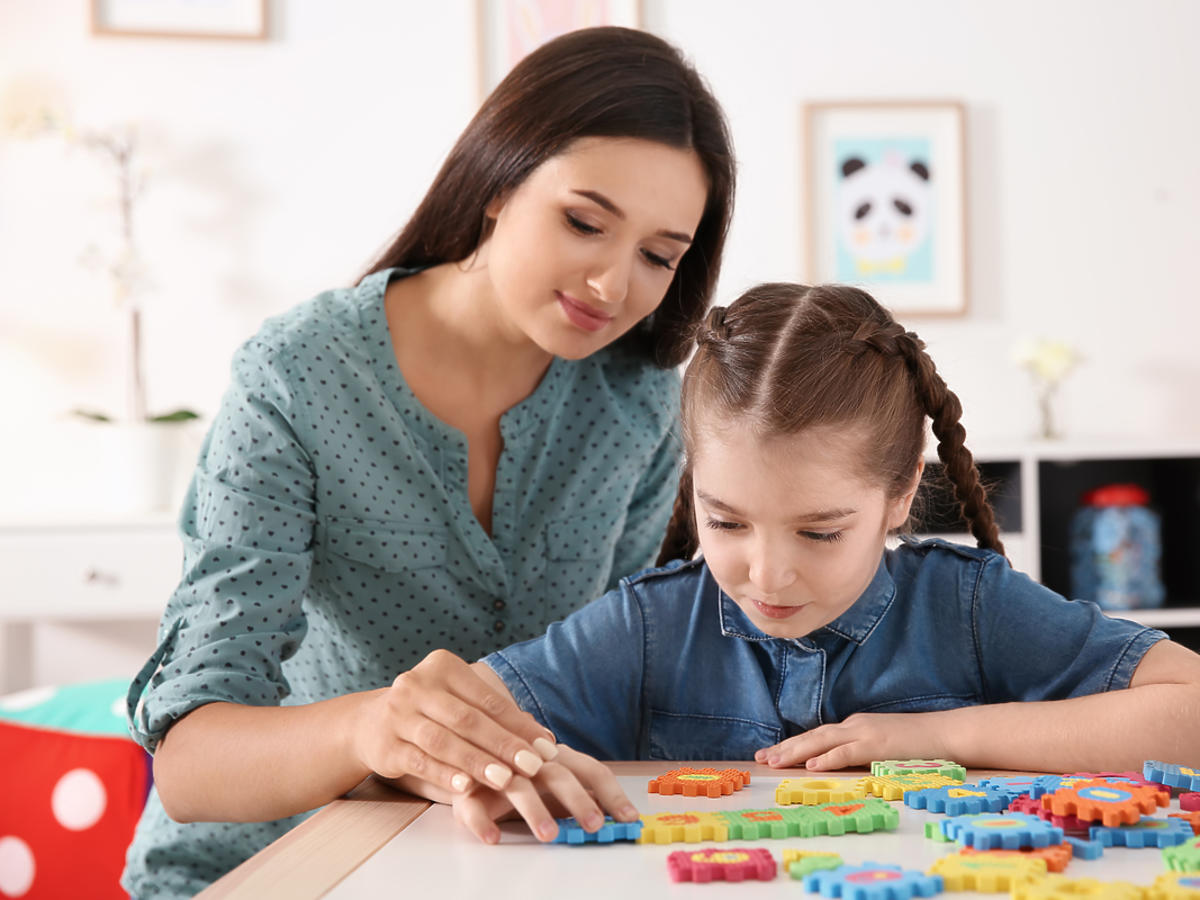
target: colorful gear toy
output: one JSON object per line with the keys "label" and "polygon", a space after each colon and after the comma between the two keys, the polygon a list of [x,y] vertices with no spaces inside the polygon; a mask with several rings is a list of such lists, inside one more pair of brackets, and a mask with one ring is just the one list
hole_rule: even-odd
{"label": "colorful gear toy", "polygon": [[866,792],[889,801],[901,800],[907,791],[958,785],[962,781],[939,775],[904,774],[885,776],[867,776],[858,781]]}
{"label": "colorful gear toy", "polygon": [[715,813],[726,821],[729,840],[752,840],[762,838],[808,837],[812,833],[808,821],[797,810],[773,808],[769,809],[723,810]]}
{"label": "colorful gear toy", "polygon": [[790,849],[782,850],[782,868],[794,880],[802,880],[808,875],[814,872],[835,869],[843,865],[842,858],[837,854],[821,851],[809,851]]}
{"label": "colorful gear toy", "polygon": [[645,843],[664,844],[678,842],[694,843],[707,840],[718,841],[729,840],[727,820],[715,813],[707,812],[685,812],[683,813],[664,813],[641,816],[643,829],[636,842]]}
{"label": "colorful gear toy", "polygon": [[738,882],[745,880],[773,880],[776,876],[777,868],[776,863],[769,851],[763,849],[724,848],[693,851],[674,851],[667,856],[668,873],[673,881],[709,882],[715,880]]}
{"label": "colorful gear toy", "polygon": [[1149,760],[1144,763],[1143,776],[1153,782],[1175,788],[1179,788],[1191,792],[1200,792],[1200,771],[1185,765],[1164,763],[1159,761]]}
{"label": "colorful gear toy", "polygon": [[1042,847],[1063,842],[1064,836],[1063,830],[1035,816],[1018,813],[1010,813],[1001,815],[991,814],[951,817],[942,824],[947,836],[965,846],[971,846],[977,849],[1019,849],[1027,847]]}
{"label": "colorful gear toy", "polygon": [[990,812],[1000,812],[1009,806],[1008,798],[999,792],[994,792],[975,784],[963,784],[956,786],[950,786],[907,791],[903,799],[905,805],[915,809],[926,809],[932,813],[942,813],[952,816]]}
{"label": "colorful gear toy", "polygon": [[731,769],[718,770],[711,768],[698,769],[686,767],[669,771],[651,780],[648,784],[648,792],[664,795],[703,796],[714,798],[724,795],[729,795],[750,783],[750,772]]}
{"label": "colorful gear toy", "polygon": [[1134,848],[1151,847],[1164,848],[1178,845],[1193,837],[1194,833],[1190,823],[1176,818],[1160,818],[1144,817],[1138,822],[1117,827],[1093,826],[1088,837],[1106,847],[1119,846]]}
{"label": "colorful gear toy", "polygon": [[1188,823],[1193,830],[1193,834],[1200,835],[1200,810],[1192,810],[1187,812],[1173,813],[1168,814],[1170,818],[1180,819]]}
{"label": "colorful gear toy", "polygon": [[1159,790],[1153,787],[1103,779],[1084,780],[1068,787],[1060,787],[1052,793],[1041,797],[1042,806],[1054,814],[1064,816],[1072,814],[1085,821],[1100,821],[1104,826],[1111,827],[1136,823],[1143,814],[1152,813],[1160,806],[1165,806],[1169,801]]}
{"label": "colorful gear toy", "polygon": [[861,865],[847,865],[834,870],[816,872],[804,879],[804,886],[809,891],[819,891],[823,896],[847,900],[906,900],[914,896],[929,897],[943,891],[943,879],[938,875],[930,875],[917,871],[905,870],[898,866],[868,862]]}
{"label": "colorful gear toy", "polygon": [[875,761],[871,763],[871,775],[876,776],[915,774],[941,775],[955,780],[960,783],[964,782],[966,777],[966,771],[964,767],[949,760],[935,759],[913,759],[909,760],[891,760]]}
{"label": "colorful gear toy", "polygon": [[643,823],[639,821],[630,823],[617,822],[610,817],[606,817],[603,825],[595,832],[586,832],[575,818],[565,818],[555,819],[559,827],[558,833],[552,843],[564,843],[570,845],[580,845],[586,843],[612,843],[618,841],[637,841],[643,829]]}
{"label": "colorful gear toy", "polygon": [[802,816],[810,831],[810,836],[840,836],[849,832],[868,833],[878,830],[887,831],[898,829],[900,821],[900,811],[881,799],[865,797],[859,800],[844,804],[829,803],[796,811],[797,815]]}
{"label": "colorful gear toy", "polygon": [[1171,872],[1160,875],[1147,890],[1148,900],[1200,900],[1200,875],[1194,875],[1184,872]]}
{"label": "colorful gear toy", "polygon": [[1027,794],[1023,794],[1009,802],[1008,810],[1014,812],[1018,812],[1036,815],[1056,826],[1063,828],[1067,835],[1087,837],[1094,822],[1083,820],[1074,815],[1060,816],[1043,807],[1040,800],[1035,800]]}
{"label": "colorful gear toy", "polygon": [[953,855],[940,858],[929,869],[930,874],[942,876],[945,891],[969,891],[992,892],[1008,891],[1016,883],[1043,876],[1047,870],[1047,860],[1038,858],[1026,857],[1015,852],[1007,856],[985,853],[972,856]]}
{"label": "colorful gear toy", "polygon": [[1040,859],[1045,862],[1045,870],[1052,872],[1063,872],[1075,854],[1072,846],[1064,840],[1064,844],[1050,845],[1045,847],[1016,850],[995,849],[991,850],[980,850],[970,847],[962,847],[957,855],[965,857],[986,856],[1000,858],[1017,858]]}
{"label": "colorful gear toy", "polygon": [[842,803],[865,797],[866,791],[857,780],[830,778],[806,778],[796,779],[788,778],[781,781],[775,792],[775,802],[779,805],[798,805],[812,806],[831,802]]}
{"label": "colorful gear toy", "polygon": [[1014,885],[1011,891],[1011,900],[1079,900],[1084,897],[1093,900],[1141,900],[1144,896],[1144,888],[1127,882],[1106,882],[1088,878],[1069,878],[1063,875],[1051,874],[1035,880]]}
{"label": "colorful gear toy", "polygon": [[1164,848],[1161,852],[1166,865],[1170,870],[1189,872],[1200,871],[1200,837],[1194,837],[1174,847]]}
{"label": "colorful gear toy", "polygon": [[1200,811],[1200,792],[1186,792],[1179,795],[1179,805],[1181,810],[1188,811]]}

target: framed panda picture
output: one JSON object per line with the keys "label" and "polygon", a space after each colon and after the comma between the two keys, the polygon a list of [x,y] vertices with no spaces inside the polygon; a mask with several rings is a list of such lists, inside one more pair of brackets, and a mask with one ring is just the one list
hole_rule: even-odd
{"label": "framed panda picture", "polygon": [[805,161],[806,278],[812,283],[835,282],[860,285],[899,315],[962,315],[967,309],[967,273],[965,219],[964,109],[961,103],[949,101],[807,103],[803,117]]}

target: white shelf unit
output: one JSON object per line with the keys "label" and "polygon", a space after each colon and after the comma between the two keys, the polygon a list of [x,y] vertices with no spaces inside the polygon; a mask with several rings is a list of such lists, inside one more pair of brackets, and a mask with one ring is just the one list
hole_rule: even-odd
{"label": "white shelf unit", "polygon": [[[971,440],[967,442],[993,492],[1006,550],[1015,567],[1069,597],[1066,526],[1084,491],[1108,483],[1133,481],[1149,490],[1152,507],[1161,515],[1163,539],[1163,578],[1168,594],[1163,608],[1120,611],[1112,614],[1164,629],[1200,629],[1200,482],[1200,437],[1144,440],[1126,438],[1050,441]],[[944,503],[929,533],[968,544],[974,540],[946,520]],[[931,445],[929,463],[937,461]]]}

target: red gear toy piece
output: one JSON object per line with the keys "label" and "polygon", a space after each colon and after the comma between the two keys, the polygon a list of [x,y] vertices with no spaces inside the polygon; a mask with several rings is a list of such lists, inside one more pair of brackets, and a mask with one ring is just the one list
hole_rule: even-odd
{"label": "red gear toy piece", "polygon": [[1200,792],[1188,792],[1179,795],[1179,805],[1181,810],[1186,811],[1196,811],[1200,810]]}
{"label": "red gear toy piece", "polygon": [[665,773],[648,782],[648,792],[669,795],[677,794],[690,797],[705,796],[712,798],[728,795],[750,783],[750,772],[731,769],[717,770],[713,768],[698,768],[682,767]]}
{"label": "red gear toy piece", "polygon": [[1107,827],[1116,827],[1123,824],[1134,824],[1145,814],[1153,813],[1158,806],[1166,806],[1169,802],[1158,788],[1104,779],[1092,779],[1075,783],[1069,787],[1061,788],[1041,798],[1043,807],[1052,813],[1061,816],[1074,815],[1085,821],[1099,821]]}
{"label": "red gear toy piece", "polygon": [[776,877],[777,865],[771,853],[764,849],[726,848],[692,851],[675,851],[669,854],[667,861],[669,875],[673,881],[707,882],[714,880],[737,882],[744,880],[772,880]]}

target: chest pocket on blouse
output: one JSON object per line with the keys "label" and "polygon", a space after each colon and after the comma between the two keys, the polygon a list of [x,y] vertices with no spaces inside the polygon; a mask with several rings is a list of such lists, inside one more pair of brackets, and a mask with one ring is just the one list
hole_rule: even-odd
{"label": "chest pocket on blouse", "polygon": [[554,614],[566,614],[603,593],[610,575],[618,532],[617,513],[596,510],[548,519],[544,532],[546,551],[546,596]]}
{"label": "chest pocket on blouse", "polygon": [[320,527],[324,549],[330,554],[379,570],[391,572],[405,572],[446,565],[448,534],[444,528],[406,528],[390,523],[380,523],[361,520],[345,520],[329,519]]}
{"label": "chest pocket on blouse", "polygon": [[681,714],[658,711],[651,711],[648,754],[651,759],[676,760],[752,760],[756,750],[775,744],[784,737],[780,728],[745,718]]}

